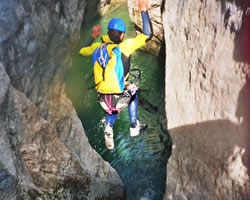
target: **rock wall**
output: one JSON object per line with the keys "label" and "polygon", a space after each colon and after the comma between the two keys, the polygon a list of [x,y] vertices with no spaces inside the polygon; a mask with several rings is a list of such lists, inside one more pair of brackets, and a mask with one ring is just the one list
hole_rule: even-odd
{"label": "rock wall", "polygon": [[64,74],[71,65],[73,51],[79,38],[80,27],[86,4],[86,1],[72,0],[37,1],[31,0],[2,0],[0,6],[0,118],[0,199],[34,199],[38,197],[45,199],[125,199],[123,185],[116,171],[95,152],[90,146],[81,123],[70,101],[66,97],[64,89]]}
{"label": "rock wall", "polygon": [[86,13],[84,15],[84,21],[82,22],[87,22],[91,20],[94,17],[98,16],[102,16],[104,15],[111,10],[112,10],[111,7],[115,7],[119,6],[119,4],[128,2],[126,1],[128,0],[87,0],[87,4],[85,9]]}
{"label": "rock wall", "polygon": [[[162,6],[163,0],[152,0],[148,1],[148,6],[149,10],[148,10],[150,18],[152,23],[153,31],[153,35],[152,40],[148,42],[148,44],[144,47],[143,48],[152,52],[155,54],[163,56],[162,53],[163,52],[165,47],[164,44],[164,36],[162,20],[162,14],[161,16],[162,10]],[[136,25],[137,30],[140,32],[142,31],[142,25],[141,14],[139,10],[137,5],[136,0],[128,0],[128,5],[130,18],[132,22],[134,22]]]}
{"label": "rock wall", "polygon": [[[216,1],[198,0],[181,0],[179,1],[165,1],[163,12],[163,22],[166,46],[166,109],[169,131],[171,135],[173,144],[172,154],[167,167],[167,191],[164,199],[204,199],[208,200],[221,199],[247,199],[247,186],[249,182],[249,168],[247,164],[249,160],[249,144],[248,125],[249,101],[248,96],[249,92],[248,69],[250,63],[249,56],[249,16],[247,10],[250,6],[249,1],[223,0]],[[242,47],[248,47],[247,51]]]}

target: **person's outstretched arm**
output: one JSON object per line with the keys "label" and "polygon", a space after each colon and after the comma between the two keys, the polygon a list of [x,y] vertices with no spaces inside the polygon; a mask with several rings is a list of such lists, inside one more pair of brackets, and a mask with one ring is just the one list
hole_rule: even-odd
{"label": "person's outstretched arm", "polygon": [[128,57],[135,51],[140,48],[144,45],[146,44],[146,42],[150,40],[153,34],[152,29],[152,27],[150,19],[148,12],[148,0],[137,0],[137,4],[139,9],[141,13],[143,26],[143,33],[136,36],[135,38],[131,38],[126,40],[119,45],[122,50],[123,48],[123,51],[122,51],[125,56]]}
{"label": "person's outstretched arm", "polygon": [[148,0],[137,0],[138,7],[140,10],[142,19],[143,27],[143,32],[142,30],[143,34],[144,34],[150,37],[151,38],[153,33],[152,32],[152,26],[150,18],[148,12]]}
{"label": "person's outstretched arm", "polygon": [[92,29],[92,33],[88,40],[83,44],[79,52],[80,55],[85,56],[91,56],[94,51],[99,44],[98,43],[94,43],[92,46],[92,44],[96,38],[98,38],[101,34],[101,25],[95,25]]}

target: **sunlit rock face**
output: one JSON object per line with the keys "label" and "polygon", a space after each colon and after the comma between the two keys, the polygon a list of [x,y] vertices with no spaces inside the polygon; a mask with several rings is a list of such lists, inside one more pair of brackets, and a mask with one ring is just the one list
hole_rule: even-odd
{"label": "sunlit rock face", "polygon": [[[149,2],[148,0],[148,5],[149,11],[148,9],[149,14],[152,24],[153,32],[153,36],[151,40],[143,48],[148,50],[158,55],[159,53],[163,51],[164,53],[164,44],[163,46],[164,40],[164,35],[162,21],[162,14],[161,16],[162,10],[162,6],[163,0],[150,0]],[[141,33],[142,30],[142,25],[141,14],[137,5],[137,1],[135,0],[128,0],[128,4],[130,19],[136,24],[137,28]]]}
{"label": "sunlit rock face", "polygon": [[247,77],[249,62],[249,56],[244,55],[246,49],[243,48],[249,40],[249,33],[245,32],[249,18],[247,14],[247,2],[233,0],[229,1],[224,0],[216,1],[184,0],[178,1],[165,1],[163,12],[163,20],[166,48],[166,80],[165,84],[166,108],[168,127],[173,143],[172,155],[167,165],[167,189],[165,199],[204,199],[208,200],[219,199],[249,199],[246,194],[249,178],[247,173],[249,149],[247,144],[249,140],[247,133],[247,122],[249,111],[248,100],[249,88]]}
{"label": "sunlit rock face", "polygon": [[1,0],[0,7],[0,108],[0,199],[35,199],[39,196],[43,199],[124,199],[124,192],[123,185],[116,171],[95,152],[90,146],[81,123],[70,101],[66,98],[64,87],[64,74],[71,65],[73,51],[79,38],[80,26],[86,2],[75,0],[53,0],[49,1],[19,0]]}
{"label": "sunlit rock face", "polygon": [[106,14],[106,13],[110,11],[112,6],[115,7],[116,7],[116,4],[126,3],[128,1],[126,0],[86,0],[87,2],[86,8],[85,9],[86,13],[84,15],[84,21],[82,22],[87,22],[91,20],[94,17],[98,16],[102,16]]}

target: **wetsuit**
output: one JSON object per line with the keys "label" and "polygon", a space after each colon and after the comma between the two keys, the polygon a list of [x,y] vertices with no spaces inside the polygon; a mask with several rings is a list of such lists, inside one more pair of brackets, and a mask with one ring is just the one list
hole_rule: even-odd
{"label": "wetsuit", "polygon": [[[126,82],[128,80],[129,72],[131,65],[130,59],[133,52],[141,47],[151,38],[152,34],[152,27],[148,13],[149,12],[141,12],[142,19],[143,23],[143,33],[142,33],[138,35],[134,38],[127,39],[119,43],[119,47],[121,51],[122,55],[122,59],[124,71],[124,76]],[[80,50],[79,54],[83,56],[91,56],[97,47],[98,47],[102,44],[99,42],[92,43],[94,42],[94,38],[90,37],[85,43]],[[138,91],[132,98],[128,108],[129,112],[130,120],[132,126],[137,123],[136,122],[137,118],[138,100]],[[107,114],[106,119],[106,124],[113,126],[116,120],[117,116],[117,114],[110,114],[112,115]],[[107,34],[106,35],[101,37],[102,41],[102,42],[106,42],[111,41]]]}

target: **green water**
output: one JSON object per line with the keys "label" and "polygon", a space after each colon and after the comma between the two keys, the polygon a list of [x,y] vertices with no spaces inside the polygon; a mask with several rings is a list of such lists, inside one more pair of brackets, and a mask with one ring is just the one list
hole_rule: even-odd
{"label": "green water", "polygon": [[90,36],[93,25],[102,24],[102,31],[105,35],[107,31],[106,27],[110,19],[114,17],[119,17],[123,19],[126,25],[126,33],[125,38],[134,37],[135,33],[134,25],[130,22],[127,8],[125,4],[102,18],[97,18],[82,27],[81,37],[73,59],[73,66],[66,75],[66,90],[68,97],[72,100],[73,104],[77,111],[78,115],[81,120],[87,136],[92,147],[107,161],[116,169],[122,180],[126,188],[126,192],[127,200],[162,200],[165,192],[166,172],[166,167],[167,159],[170,154],[170,142],[165,125],[166,123],[164,107],[164,63],[157,58],[156,56],[138,49],[132,56],[132,64],[133,68],[139,68],[142,73],[142,80],[140,86],[141,90],[140,95],[138,117],[141,121],[148,124],[148,128],[140,137],[132,138],[129,135],[129,119],[128,110],[124,109],[120,114],[114,126],[114,130],[115,148],[109,152],[105,147],[103,134],[105,114],[97,101],[95,90],[88,90],[88,88],[94,85],[93,77],[90,81],[87,81],[93,72],[92,71],[91,57],[82,57],[77,54],[80,47],[86,40]]}

